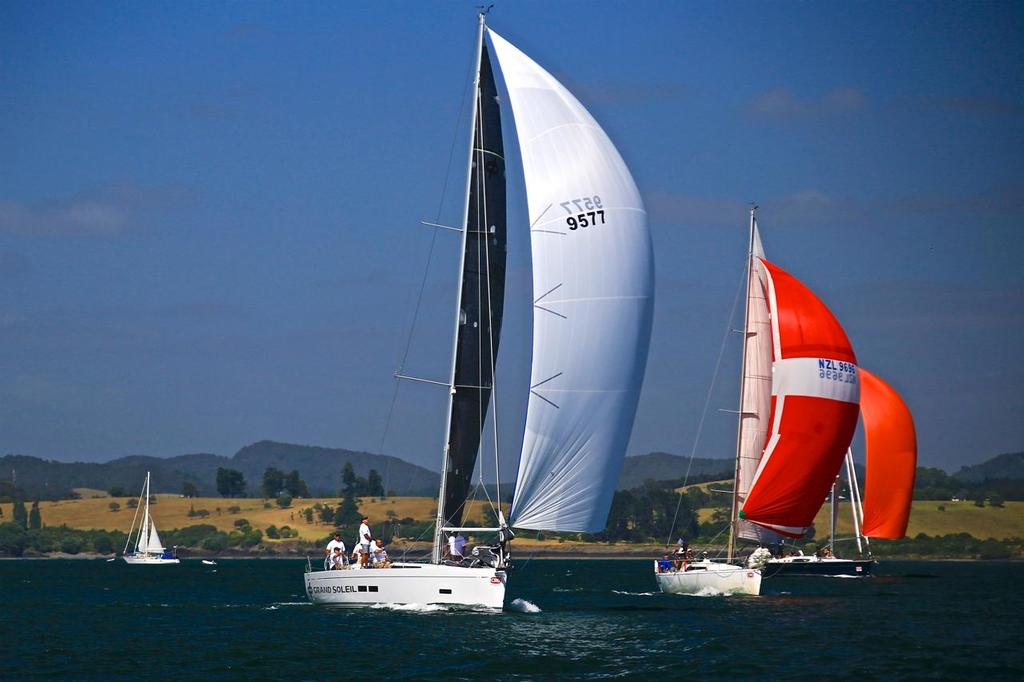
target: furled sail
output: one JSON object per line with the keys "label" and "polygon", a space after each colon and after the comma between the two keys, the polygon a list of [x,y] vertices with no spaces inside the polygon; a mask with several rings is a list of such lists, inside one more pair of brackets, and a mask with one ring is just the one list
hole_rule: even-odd
{"label": "furled sail", "polygon": [[449,525],[459,526],[478,453],[493,386],[493,369],[496,363],[504,304],[506,255],[506,204],[505,165],[498,98],[494,78],[486,48],[482,48],[479,76],[477,116],[474,122],[472,161],[466,229],[465,250],[463,257],[460,308],[451,414],[448,432],[447,470],[444,490],[443,517]]}
{"label": "furled sail", "polygon": [[836,318],[812,291],[791,275],[761,258],[766,276],[773,346],[772,386],[769,439],[740,514],[742,518],[791,537],[801,537],[810,525],[833,483],[853,435],[859,412],[859,381],[855,355],[847,336]]}
{"label": "furled sail", "polygon": [[[752,227],[752,239],[746,303],[745,341],[737,455],[737,504],[740,509],[745,502],[767,441],[769,418],[771,408],[772,362],[772,334],[767,293],[767,275],[760,260],[764,254],[755,218]],[[778,542],[779,535],[765,527],[740,519],[737,523],[738,537],[765,545]]]}
{"label": "furled sail", "polygon": [[571,93],[536,63],[493,31],[487,31],[508,96],[521,153],[530,224],[534,305],[532,373],[525,434],[511,513],[511,524],[521,528],[595,533],[604,527],[632,427],[649,347],[653,302],[653,256],[645,212],[639,192],[621,156],[602,129]]}
{"label": "furled sail", "polygon": [[867,537],[894,539],[902,538],[906,533],[913,493],[917,456],[916,432],[911,413],[896,391],[885,382],[862,368],[860,374],[861,383],[860,404],[866,439],[866,475],[863,507],[864,511],[862,534]]}

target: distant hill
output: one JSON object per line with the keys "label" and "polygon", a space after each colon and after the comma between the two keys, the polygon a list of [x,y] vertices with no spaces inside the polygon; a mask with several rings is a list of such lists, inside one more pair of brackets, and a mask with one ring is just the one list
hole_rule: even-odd
{"label": "distant hill", "polygon": [[219,467],[238,469],[244,473],[251,494],[258,490],[266,467],[274,466],[287,471],[297,469],[313,495],[335,495],[341,487],[340,472],[346,462],[351,462],[356,475],[366,476],[371,468],[386,477],[388,487],[400,495],[436,495],[439,479],[438,474],[395,457],[338,449],[261,441],[241,449],[232,457],[203,453],[164,458],[145,456],[129,456],[102,463],[60,462],[22,455],[10,455],[0,458],[0,476],[7,479],[15,472],[17,486],[28,499],[52,499],[61,497],[75,487],[105,489],[119,485],[130,491],[138,491],[147,470],[152,472],[153,491],[159,493],[179,493],[184,482],[190,481],[196,485],[201,495],[216,495],[216,472]]}
{"label": "distant hill", "polygon": [[618,489],[630,489],[642,485],[646,480],[665,481],[673,481],[681,479],[686,475],[688,466],[691,477],[700,477],[706,479],[707,476],[722,474],[722,478],[733,478],[734,460],[728,459],[694,458],[691,466],[689,457],[662,452],[653,452],[644,455],[634,456],[625,459],[618,483]]}
{"label": "distant hill", "polygon": [[958,479],[970,483],[980,483],[992,480],[1024,480],[1024,452],[1014,452],[1001,454],[977,465],[965,466],[952,476]]}

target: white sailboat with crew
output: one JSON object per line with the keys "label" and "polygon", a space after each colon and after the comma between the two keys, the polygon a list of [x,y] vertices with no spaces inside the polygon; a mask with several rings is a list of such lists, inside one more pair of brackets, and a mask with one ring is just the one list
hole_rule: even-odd
{"label": "white sailboat with crew", "polygon": [[[162,543],[150,512],[150,472],[147,472],[142,491],[124,549],[123,558],[126,563],[136,565],[171,565],[180,563],[174,552],[174,548],[165,548]],[[133,546],[134,537],[134,549],[129,552],[129,548]]]}
{"label": "white sailboat with crew", "polygon": [[[484,14],[479,15],[464,219],[460,226],[425,223],[460,236],[462,245],[451,372],[443,382],[395,374],[445,388],[448,405],[433,549],[429,563],[396,562],[385,568],[306,569],[305,593],[314,603],[350,606],[378,604],[439,604],[502,609],[511,563],[512,528],[593,533],[604,528],[634,418],[649,345],[653,306],[653,256],[644,207],[631,174],[607,135],[569,91],[530,58],[486,26]],[[507,228],[529,234],[532,267],[533,347],[529,394],[510,397],[527,402],[527,417],[515,491],[508,519],[494,506],[498,526],[486,529],[461,527],[492,394],[504,305]],[[523,182],[528,220],[506,226],[506,161],[502,118],[515,136]],[[469,562],[456,564],[442,560],[446,532],[496,533],[495,543],[474,548]]]}

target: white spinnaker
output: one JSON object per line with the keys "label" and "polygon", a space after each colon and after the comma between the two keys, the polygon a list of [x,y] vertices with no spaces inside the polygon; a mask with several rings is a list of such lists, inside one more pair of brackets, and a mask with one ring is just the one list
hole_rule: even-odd
{"label": "white spinnaker", "polygon": [[595,532],[603,530],[632,427],[649,348],[653,303],[653,256],[645,209],[631,174],[609,138],[572,94],[526,55],[489,29],[488,35],[508,97],[521,154],[530,223],[534,306],[533,366],[524,440],[510,518],[515,527],[541,530]]}
{"label": "white spinnaker", "polygon": [[[751,268],[747,293],[747,327],[746,331],[740,421],[738,481],[738,508],[742,508],[766,443],[769,424],[772,378],[772,334],[766,290],[766,275],[758,259],[765,256],[755,221],[753,231],[752,258],[747,267]],[[782,537],[767,528],[739,519],[738,534],[740,538],[767,544],[778,542]]]}

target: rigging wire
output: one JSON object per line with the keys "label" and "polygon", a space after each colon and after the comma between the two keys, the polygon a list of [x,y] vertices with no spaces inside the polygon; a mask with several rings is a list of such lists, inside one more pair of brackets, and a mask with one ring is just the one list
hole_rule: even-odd
{"label": "rigging wire", "polygon": [[[740,297],[744,287],[744,278],[741,278],[726,325],[726,330],[721,343],[712,377],[706,396],[702,412],[699,420],[683,482],[681,487],[685,487],[687,483],[700,439],[708,410],[721,365],[727,343],[732,330],[732,322],[735,317]],[[680,491],[669,534],[664,545],[668,547],[675,530],[681,503],[685,493]]]}
{"label": "rigging wire", "polygon": [[[438,229],[433,228],[421,280],[415,303],[406,341],[399,365],[398,373],[402,373],[409,355],[417,321],[420,311],[434,251],[436,245]],[[440,223],[452,170],[452,164],[459,136],[458,132],[466,107],[470,88],[464,88],[452,138],[446,169],[435,218],[435,223]],[[378,450],[379,455],[383,455],[386,439],[389,432],[402,380],[395,377],[392,396]],[[385,462],[384,488],[387,493],[390,465],[390,457]],[[472,84],[473,70],[470,66],[469,79]],[[411,480],[405,492],[409,492]]]}

